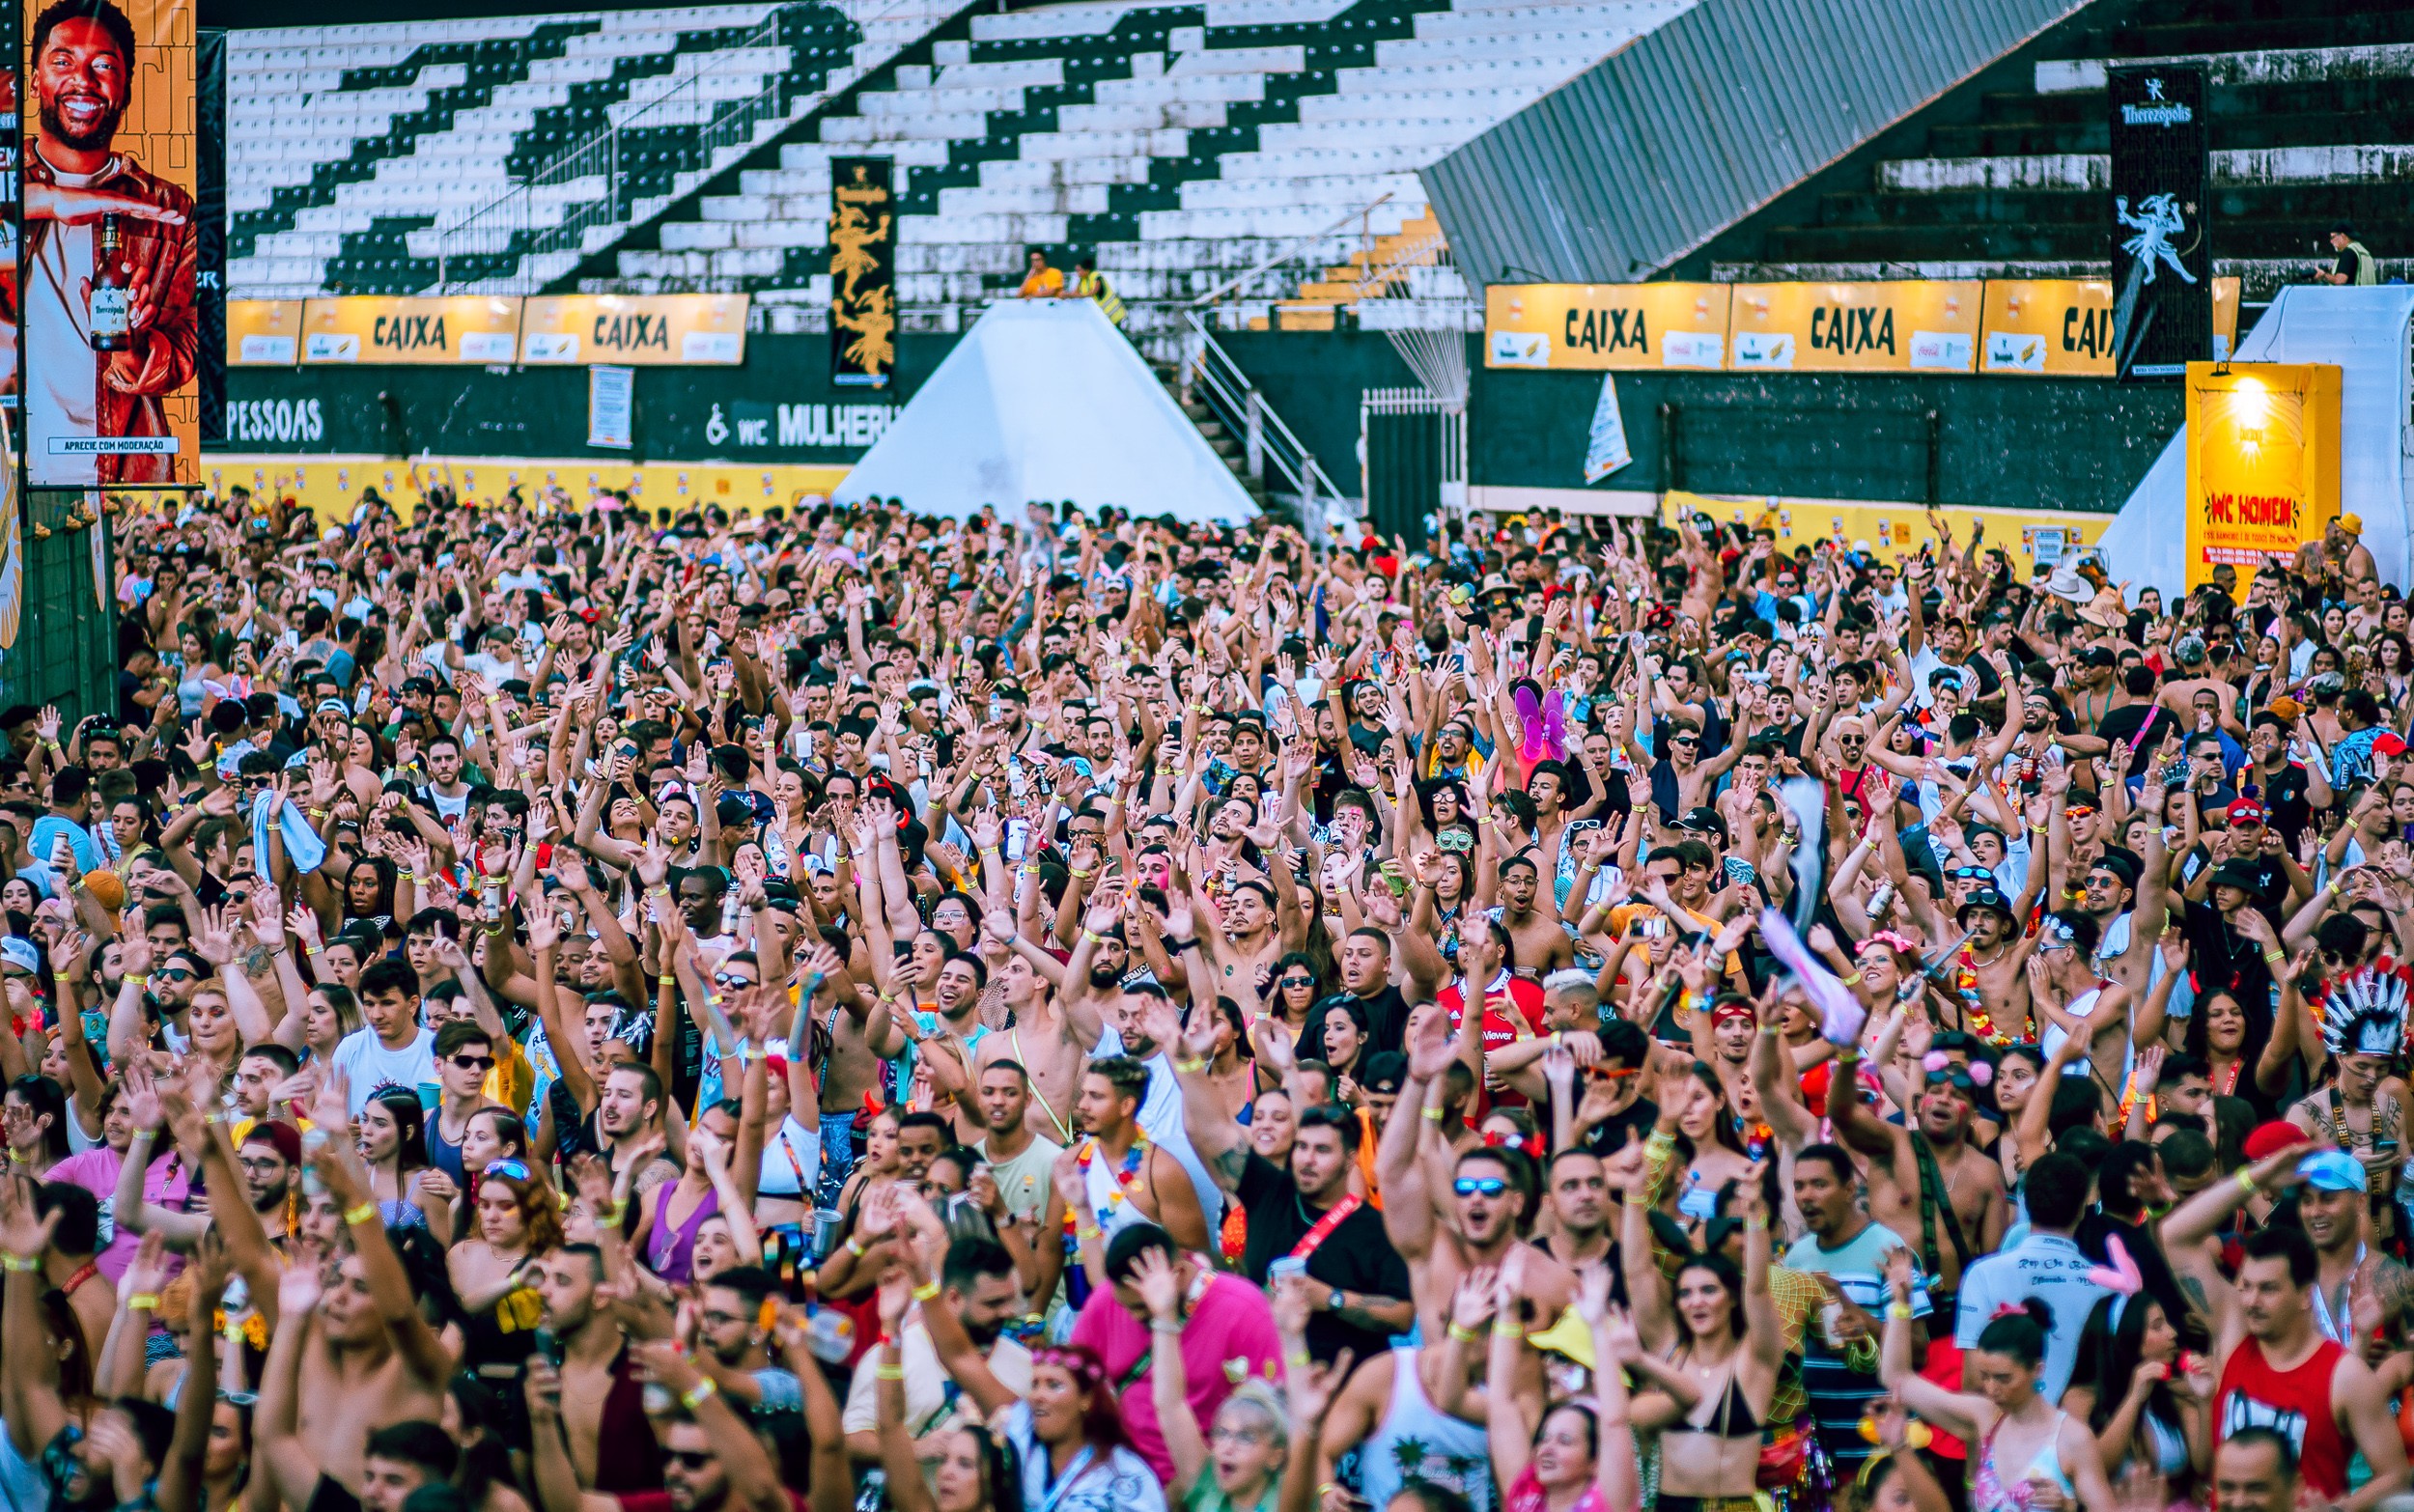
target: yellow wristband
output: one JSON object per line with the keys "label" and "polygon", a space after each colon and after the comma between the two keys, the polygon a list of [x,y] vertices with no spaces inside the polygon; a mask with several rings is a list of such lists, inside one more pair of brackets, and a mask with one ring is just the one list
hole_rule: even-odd
{"label": "yellow wristband", "polygon": [[156,1309],[161,1302],[157,1293],[138,1293],[128,1297],[127,1305],[130,1310],[148,1311]]}
{"label": "yellow wristband", "polygon": [[1886,1315],[1890,1319],[1910,1322],[1914,1315],[1912,1307],[1905,1303],[1896,1302],[1889,1304]]}
{"label": "yellow wristband", "polygon": [[1447,1332],[1450,1339],[1463,1344],[1471,1344],[1478,1341],[1481,1335],[1475,1330],[1464,1328],[1452,1322],[1448,1327]]}
{"label": "yellow wristband", "polygon": [[0,1272],[18,1274],[35,1274],[41,1270],[41,1263],[38,1257],[0,1253]]}
{"label": "yellow wristband", "polygon": [[148,980],[148,973],[126,973],[122,978],[122,984],[140,987],[146,984]]}
{"label": "yellow wristband", "polygon": [[1420,1109],[1420,1114],[1424,1119],[1438,1123],[1442,1121],[1445,1115],[1445,1109],[1439,1106],[1425,1106]]}
{"label": "yellow wristband", "polygon": [[902,1364],[876,1364],[875,1369],[875,1377],[877,1381],[902,1383],[906,1377]]}
{"label": "yellow wristband", "polygon": [[343,1218],[347,1226],[353,1226],[379,1219],[379,1209],[375,1201],[365,1201],[344,1213]]}
{"label": "yellow wristband", "polygon": [[911,1295],[915,1302],[926,1302],[937,1299],[940,1291],[940,1282],[929,1281],[913,1288]]}
{"label": "yellow wristband", "polygon": [[680,1400],[685,1408],[692,1413],[705,1401],[718,1393],[717,1384],[709,1376],[700,1380],[695,1386],[681,1394]]}
{"label": "yellow wristband", "polygon": [[2258,1193],[2260,1190],[2259,1185],[2253,1176],[2249,1167],[2241,1165],[2234,1174],[2234,1179],[2243,1193],[2250,1196]]}

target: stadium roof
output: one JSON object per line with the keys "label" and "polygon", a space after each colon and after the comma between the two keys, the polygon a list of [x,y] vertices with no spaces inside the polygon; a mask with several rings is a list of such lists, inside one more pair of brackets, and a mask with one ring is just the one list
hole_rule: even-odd
{"label": "stadium roof", "polygon": [[1462,273],[1470,284],[1636,282],[1650,276],[2053,24],[2085,8],[2085,0],[1705,0],[1420,172]]}

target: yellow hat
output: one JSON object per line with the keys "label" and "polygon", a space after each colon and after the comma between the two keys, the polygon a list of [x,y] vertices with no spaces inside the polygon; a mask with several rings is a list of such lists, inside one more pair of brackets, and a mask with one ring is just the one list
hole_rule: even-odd
{"label": "yellow hat", "polygon": [[2337,523],[2343,532],[2360,538],[2363,527],[2360,516],[2355,514],[2342,514],[2338,518]]}
{"label": "yellow hat", "polygon": [[126,887],[122,879],[113,871],[97,869],[84,875],[85,888],[103,908],[113,912],[122,909],[126,901]]}
{"label": "yellow hat", "polygon": [[1559,1354],[1589,1370],[1595,1367],[1595,1362],[1591,1328],[1571,1305],[1552,1327],[1529,1335],[1528,1342],[1536,1349]]}

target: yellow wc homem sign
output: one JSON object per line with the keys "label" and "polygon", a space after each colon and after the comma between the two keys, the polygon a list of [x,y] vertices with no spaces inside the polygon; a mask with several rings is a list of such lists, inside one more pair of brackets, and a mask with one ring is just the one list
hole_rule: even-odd
{"label": "yellow wc homem sign", "polygon": [[2291,557],[2302,544],[2318,538],[2340,512],[2341,438],[2341,367],[2331,364],[2223,364],[2193,362],[2188,365],[2186,409],[2186,570],[2189,588],[2210,580],[2216,567],[2225,563],[2236,568],[2240,592],[2270,556]]}

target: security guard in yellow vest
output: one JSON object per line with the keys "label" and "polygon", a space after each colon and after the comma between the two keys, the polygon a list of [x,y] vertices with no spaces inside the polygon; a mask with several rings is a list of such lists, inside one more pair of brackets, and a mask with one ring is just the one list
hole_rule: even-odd
{"label": "security guard in yellow vest", "polygon": [[1119,327],[1125,320],[1126,309],[1106,279],[1097,271],[1093,256],[1085,255],[1077,261],[1075,281],[1067,292],[1074,296],[1094,299],[1109,322]]}
{"label": "security guard in yellow vest", "polygon": [[2317,281],[2336,286],[2372,286],[2377,283],[2376,262],[2369,250],[2353,238],[2353,229],[2349,223],[2341,222],[2330,228],[2329,244],[2339,255],[2333,270],[2316,274]]}

